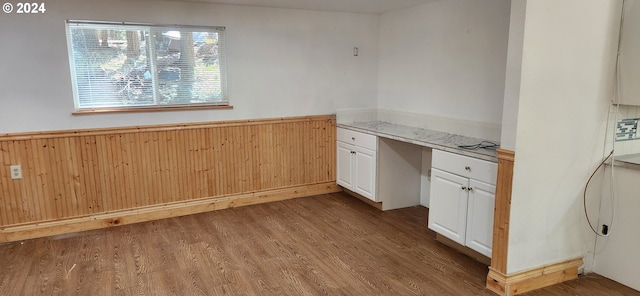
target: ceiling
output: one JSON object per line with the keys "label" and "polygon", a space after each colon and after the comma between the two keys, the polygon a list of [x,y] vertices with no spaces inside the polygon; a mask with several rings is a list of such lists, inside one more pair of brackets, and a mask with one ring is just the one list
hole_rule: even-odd
{"label": "ceiling", "polygon": [[437,0],[172,0],[180,2],[201,2],[223,4],[242,5],[268,7],[300,9],[335,11],[367,13],[374,13],[378,14],[390,11],[409,7],[425,3],[439,1]]}

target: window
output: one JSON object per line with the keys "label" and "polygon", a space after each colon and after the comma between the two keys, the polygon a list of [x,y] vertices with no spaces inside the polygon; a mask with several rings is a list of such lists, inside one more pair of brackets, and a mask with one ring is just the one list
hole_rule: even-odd
{"label": "window", "polygon": [[225,27],[215,27],[177,26],[79,21],[67,21],[67,36],[76,111],[115,110],[126,110],[138,108],[179,107],[190,106],[229,106],[226,91],[225,46]]}

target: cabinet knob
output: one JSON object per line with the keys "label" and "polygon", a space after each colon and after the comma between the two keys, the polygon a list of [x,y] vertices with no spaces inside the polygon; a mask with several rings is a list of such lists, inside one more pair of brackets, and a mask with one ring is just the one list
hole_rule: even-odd
{"label": "cabinet knob", "polygon": [[468,166],[465,166],[465,170],[469,171],[472,169]]}
{"label": "cabinet knob", "polygon": [[355,151],[351,151],[351,154],[356,154],[356,152]]}
{"label": "cabinet knob", "polygon": [[464,186],[460,188],[463,190],[467,190],[467,187]]}
{"label": "cabinet knob", "polygon": [[351,137],[353,138],[351,139],[355,141],[356,138],[355,137]]}
{"label": "cabinet knob", "polygon": [[469,192],[473,190],[473,188],[469,187],[468,186],[467,191],[469,191]]}

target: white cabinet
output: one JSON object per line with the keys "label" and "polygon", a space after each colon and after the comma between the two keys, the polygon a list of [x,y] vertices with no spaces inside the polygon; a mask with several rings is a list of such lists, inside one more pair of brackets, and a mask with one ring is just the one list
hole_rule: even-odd
{"label": "white cabinet", "polygon": [[466,221],[467,216],[468,193],[466,190],[470,179],[432,168],[431,179],[429,222],[429,228],[460,244],[465,244]]}
{"label": "white cabinet", "polygon": [[336,174],[337,184],[345,188],[361,195],[373,201],[378,201],[376,192],[377,148],[377,137],[375,136],[354,131],[341,128],[337,128],[337,170]]}
{"label": "white cabinet", "polygon": [[470,248],[488,257],[491,257],[492,248],[494,213],[495,199],[495,185],[488,184],[471,179],[469,185],[469,196],[467,209],[467,216],[465,245]]}
{"label": "white cabinet", "polygon": [[374,201],[378,201],[376,193],[376,151],[371,150],[357,146],[356,145],[354,154],[355,162],[355,175],[354,191]]}
{"label": "white cabinet", "polygon": [[346,188],[353,188],[354,170],[354,158],[353,154],[355,151],[354,145],[348,144],[338,141],[337,144],[337,169],[336,174],[337,184],[338,184]]}
{"label": "white cabinet", "polygon": [[491,257],[494,206],[495,200],[495,182],[497,174],[497,164],[482,160],[433,149],[430,197],[430,205],[428,227],[442,235],[458,243],[466,246],[486,256]]}

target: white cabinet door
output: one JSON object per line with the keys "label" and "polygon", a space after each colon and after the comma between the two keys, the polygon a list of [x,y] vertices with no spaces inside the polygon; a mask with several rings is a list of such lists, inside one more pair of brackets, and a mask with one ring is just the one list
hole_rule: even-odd
{"label": "white cabinet door", "polygon": [[356,146],[355,149],[356,153],[355,154],[355,187],[354,191],[363,196],[374,201],[377,201],[376,194],[376,152],[368,149]]}
{"label": "white cabinet door", "polygon": [[354,160],[355,146],[350,144],[345,143],[338,141],[337,144],[337,163],[336,176],[337,184],[342,186],[350,190],[354,190],[353,182],[354,174],[353,168],[354,166]]}
{"label": "white cabinet door", "polygon": [[466,246],[490,258],[492,250],[493,227],[495,198],[495,186],[471,179],[469,183],[468,212],[467,216],[466,237]]}
{"label": "white cabinet door", "polygon": [[466,227],[468,194],[467,190],[469,182],[469,178],[465,178],[433,168],[432,173],[428,227],[446,237],[460,244],[465,245],[465,231]]}

